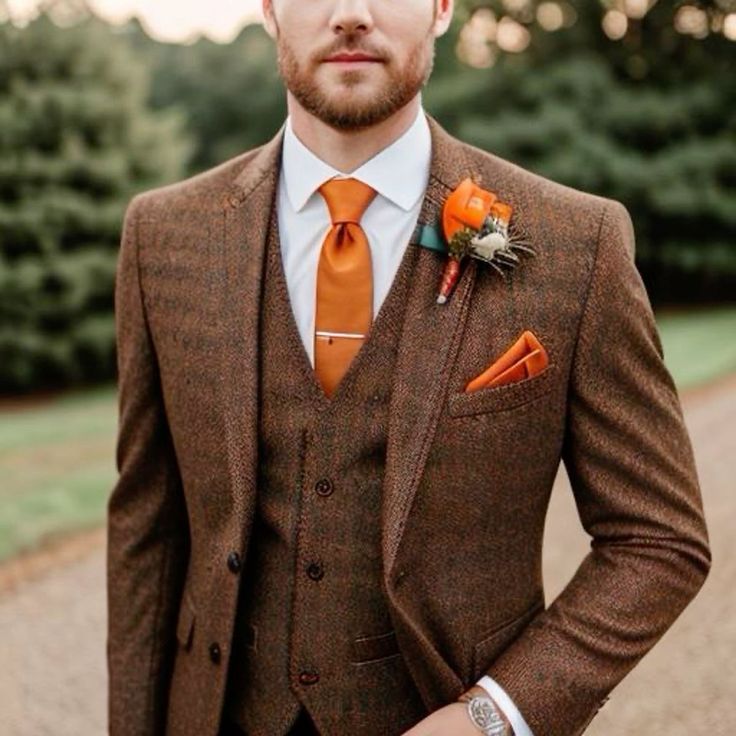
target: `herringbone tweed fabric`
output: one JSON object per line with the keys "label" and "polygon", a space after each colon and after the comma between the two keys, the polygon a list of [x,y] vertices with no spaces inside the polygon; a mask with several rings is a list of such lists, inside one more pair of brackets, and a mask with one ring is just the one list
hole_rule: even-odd
{"label": "herringbone tweed fabric", "polygon": [[[398,648],[383,590],[381,563],[381,483],[383,479],[392,375],[406,299],[418,253],[417,246],[406,248],[399,270],[366,339],[331,398],[326,397],[312,367],[293,318],[280,253],[277,217],[271,211],[260,323],[260,383],[258,499],[241,587],[225,709],[249,736],[285,736],[302,702],[323,735],[386,736],[402,734],[427,713]],[[316,673],[319,679],[301,683],[301,673]]]}
{"label": "herringbone tweed fabric", "polygon": [[[650,303],[634,262],[634,233],[629,215],[620,203],[564,187],[456,139],[428,115],[434,151],[421,221],[435,224],[445,197],[464,177],[473,175],[512,207],[514,227],[537,251],[504,282],[494,270],[470,258],[447,305],[434,302],[444,259],[434,251],[418,248],[396,350],[389,366],[377,354],[370,370],[391,395],[385,424],[386,449],[381,486],[380,553],[385,602],[403,660],[428,712],[451,701],[484,672],[506,689],[537,736],[579,735],[612,689],[663,634],[702,585],[710,559],[697,475],[676,389],[665,365]],[[270,142],[195,177],[135,196],[126,213],[116,283],[120,417],[117,453],[119,476],[108,504],[109,702],[111,736],[216,736],[224,703],[242,575],[233,555],[245,561],[257,502],[260,308],[267,227],[278,177],[283,127]],[[541,570],[543,527],[550,491],[560,460],[566,465],[583,525],[592,537],[591,551],[563,593],[545,609]],[[551,362],[545,371],[521,382],[464,393],[463,386],[506,349],[524,329],[531,329],[546,348]],[[334,443],[354,441],[349,431]]]}

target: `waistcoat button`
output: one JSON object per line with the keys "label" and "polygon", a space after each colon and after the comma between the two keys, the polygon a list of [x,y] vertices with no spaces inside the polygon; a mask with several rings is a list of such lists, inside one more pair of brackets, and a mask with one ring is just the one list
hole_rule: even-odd
{"label": "waistcoat button", "polygon": [[306,685],[316,684],[319,680],[319,676],[318,672],[305,670],[305,671],[300,672],[298,678],[300,683]]}
{"label": "waistcoat button", "polygon": [[240,572],[241,566],[241,560],[238,552],[234,551],[228,555],[227,562],[228,567],[231,572],[236,573]]}
{"label": "waistcoat button", "polygon": [[313,580],[320,580],[324,575],[324,570],[321,564],[317,562],[311,562],[306,569],[308,576]]}
{"label": "waistcoat button", "polygon": [[220,662],[221,652],[219,644],[215,642],[210,644],[209,649],[209,655],[212,662],[216,664]]}
{"label": "waistcoat button", "polygon": [[315,489],[318,494],[322,496],[327,496],[331,494],[334,489],[331,481],[327,478],[323,478],[318,480],[315,484]]}

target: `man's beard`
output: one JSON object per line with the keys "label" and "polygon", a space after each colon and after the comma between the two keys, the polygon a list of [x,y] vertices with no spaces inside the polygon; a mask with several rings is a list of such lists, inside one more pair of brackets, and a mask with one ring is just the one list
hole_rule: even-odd
{"label": "man's beard", "polygon": [[[306,110],[325,123],[336,129],[344,131],[357,130],[375,125],[387,119],[410,102],[427,82],[431,74],[434,62],[435,51],[433,41],[430,48],[429,58],[425,60],[426,39],[419,42],[412,50],[405,66],[399,69],[390,64],[386,67],[389,71],[384,83],[374,97],[366,100],[349,101],[329,96],[319,87],[313,75],[303,69],[280,33],[277,40],[279,72],[287,88]],[[355,70],[341,73],[341,81],[349,88],[360,84],[369,71]],[[352,50],[349,43],[343,50]]]}

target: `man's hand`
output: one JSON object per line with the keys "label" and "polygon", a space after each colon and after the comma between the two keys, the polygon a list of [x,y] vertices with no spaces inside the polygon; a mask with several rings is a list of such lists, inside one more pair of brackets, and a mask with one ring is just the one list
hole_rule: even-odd
{"label": "man's hand", "polygon": [[[488,693],[478,685],[474,685],[461,695],[458,700],[433,712],[406,732],[402,736],[478,736],[481,732],[473,723],[468,714],[466,700],[475,695],[483,695],[488,697]],[[503,715],[510,733],[513,733],[510,726]]]}

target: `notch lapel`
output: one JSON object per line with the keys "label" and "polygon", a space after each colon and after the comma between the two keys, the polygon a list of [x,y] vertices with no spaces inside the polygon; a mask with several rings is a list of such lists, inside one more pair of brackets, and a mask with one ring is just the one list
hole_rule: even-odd
{"label": "notch lapel", "polygon": [[223,374],[223,406],[230,487],[234,534],[240,534],[244,544],[248,541],[256,500],[258,447],[259,323],[266,238],[271,210],[274,205],[279,174],[284,124],[273,138],[258,149],[247,162],[226,193],[223,202],[226,284],[222,294],[221,311],[224,331],[229,349],[224,357]]}
{"label": "notch lapel", "polygon": [[[447,389],[451,367],[457,354],[467,317],[476,276],[476,259],[466,259],[453,293],[444,305],[437,304],[436,299],[446,258],[444,254],[421,247],[407,304],[394,372],[392,396],[389,409],[386,459],[382,498],[381,535],[384,581],[396,633],[409,670],[427,708],[433,712],[465,689],[460,674],[454,671],[427,635],[420,622],[408,615],[397,592],[396,582],[401,571],[396,568],[398,550],[437,427]],[[427,115],[432,137],[432,154],[429,180],[418,223],[437,227],[445,199],[462,179],[475,173],[462,143],[448,134],[431,116]]]}
{"label": "notch lapel", "polygon": [[[393,390],[389,411],[387,449],[382,502],[382,550],[385,581],[389,590],[398,549],[440,415],[449,377],[449,369],[454,359],[467,315],[470,297],[475,280],[476,264],[475,259],[466,259],[453,293],[444,305],[437,304],[436,300],[446,255],[420,247],[421,252],[412,281],[393,379]],[[427,115],[432,137],[432,153],[429,180],[418,224],[437,225],[440,221],[441,210],[445,199],[461,180],[473,172],[462,143],[448,134],[431,116]]]}
{"label": "notch lapel", "polygon": [[[475,279],[475,260],[465,263],[454,292],[444,305],[436,304],[436,298],[445,261],[445,255],[421,247],[405,314],[394,371],[392,394],[389,409],[387,447],[382,492],[381,536],[384,582],[400,647],[415,683],[428,710],[434,710],[462,691],[462,682],[424,633],[420,625],[409,617],[394,592],[399,571],[395,567],[399,546],[439,420],[451,366],[457,351],[469,308],[469,301]],[[432,173],[427,189],[419,222],[427,225],[436,223],[444,198],[451,189]]]}

